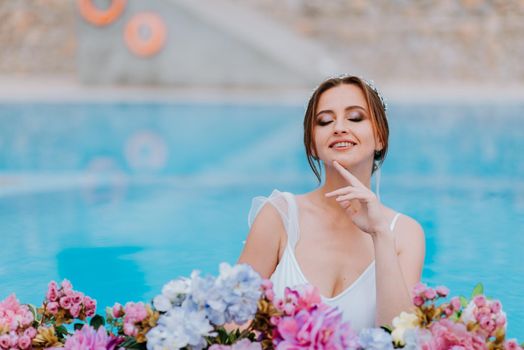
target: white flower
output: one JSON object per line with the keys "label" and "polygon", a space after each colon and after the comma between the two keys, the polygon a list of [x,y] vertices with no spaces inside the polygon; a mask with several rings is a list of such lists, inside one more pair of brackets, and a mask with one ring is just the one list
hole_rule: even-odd
{"label": "white flower", "polygon": [[183,348],[189,345],[193,349],[200,349],[204,347],[207,341],[202,337],[215,335],[212,328],[203,311],[190,312],[178,307],[172,309],[160,317],[157,326],[151,329],[147,334],[147,350],[174,350]]}
{"label": "white flower", "polygon": [[474,310],[477,308],[474,302],[475,301],[470,301],[466,308],[463,311],[460,318],[466,325],[471,322],[476,322],[476,320],[474,314]]}
{"label": "white flower", "polygon": [[153,304],[156,310],[160,311],[161,312],[166,312],[172,308],[172,304],[171,302],[165,295],[161,294],[162,295],[157,295],[153,300]]}
{"label": "white flower", "polygon": [[404,334],[406,330],[416,328],[418,325],[418,319],[416,315],[412,313],[400,312],[402,313],[393,320],[393,325],[394,329],[391,335],[395,343],[399,345],[405,345]]}
{"label": "white flower", "polygon": [[164,285],[162,289],[162,294],[166,297],[173,302],[176,302],[180,297],[180,295],[185,295],[190,292],[191,284],[191,280],[186,278],[182,278],[177,280],[173,280]]}

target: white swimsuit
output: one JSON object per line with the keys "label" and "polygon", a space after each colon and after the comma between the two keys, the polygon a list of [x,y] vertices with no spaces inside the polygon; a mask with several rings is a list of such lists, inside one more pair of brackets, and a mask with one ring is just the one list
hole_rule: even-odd
{"label": "white swimsuit", "polygon": [[[273,283],[275,292],[278,297],[283,297],[285,287],[292,287],[305,284],[310,284],[304,275],[297,261],[294,253],[299,237],[298,208],[293,194],[274,190],[268,198],[260,196],[253,199],[252,206],[248,216],[248,223],[250,227],[261,208],[268,202],[276,208],[282,219],[288,237],[286,247],[278,264],[270,279]],[[322,296],[322,301],[329,305],[338,307],[343,313],[344,320],[350,321],[351,327],[356,331],[375,326],[376,298],[375,261],[373,261],[355,281],[343,291],[335,296],[330,298]],[[390,228],[392,231],[400,214],[397,213],[391,223]]]}

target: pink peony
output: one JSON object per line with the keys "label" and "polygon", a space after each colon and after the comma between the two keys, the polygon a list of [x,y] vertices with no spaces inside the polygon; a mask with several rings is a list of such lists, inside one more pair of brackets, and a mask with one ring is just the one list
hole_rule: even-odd
{"label": "pink peony", "polygon": [[476,334],[468,332],[466,326],[461,323],[456,323],[447,319],[442,319],[433,323],[430,328],[432,338],[423,344],[423,349],[440,350],[456,349],[469,350],[486,350],[487,348],[483,338]]}
{"label": "pink peony", "polygon": [[309,311],[305,309],[301,310],[293,316],[285,316],[281,318],[277,325],[276,337],[273,341],[277,350],[288,349],[358,349],[358,337],[351,329],[348,323],[342,322],[342,314],[337,308],[325,308],[315,307]]}
{"label": "pink peony", "polygon": [[309,285],[305,285],[296,290],[285,288],[284,299],[276,300],[275,305],[284,315],[280,317],[271,317],[271,323],[276,326],[273,341],[276,349],[356,349],[358,345],[358,337],[351,329],[348,323],[342,322],[342,313],[336,308],[332,308],[322,303],[318,289]]}
{"label": "pink peony", "polygon": [[88,325],[84,325],[82,329],[78,330],[72,335],[68,337],[64,345],[64,350],[114,350],[117,345],[121,342],[118,338],[108,335],[105,328],[101,327],[97,330]]}

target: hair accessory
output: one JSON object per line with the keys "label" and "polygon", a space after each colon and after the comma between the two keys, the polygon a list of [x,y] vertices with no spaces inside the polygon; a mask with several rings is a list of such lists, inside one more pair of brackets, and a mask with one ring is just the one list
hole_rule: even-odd
{"label": "hair accessory", "polygon": [[361,78],[377,95],[380,99],[382,103],[385,112],[386,110],[387,112],[387,106],[385,98],[382,95],[377,89],[373,80],[368,80]]}

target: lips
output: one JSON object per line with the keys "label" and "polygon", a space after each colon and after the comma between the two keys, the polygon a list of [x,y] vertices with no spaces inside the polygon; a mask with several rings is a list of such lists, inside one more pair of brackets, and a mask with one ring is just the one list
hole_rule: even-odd
{"label": "lips", "polygon": [[342,149],[350,147],[356,145],[356,144],[354,141],[350,140],[337,140],[330,143],[329,147],[338,149],[342,148]]}

